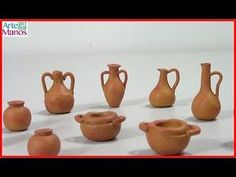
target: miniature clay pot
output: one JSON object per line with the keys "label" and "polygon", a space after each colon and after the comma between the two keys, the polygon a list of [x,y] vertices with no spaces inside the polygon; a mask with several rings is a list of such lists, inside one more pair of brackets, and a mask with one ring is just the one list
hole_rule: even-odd
{"label": "miniature clay pot", "polygon": [[13,101],[9,101],[8,103],[9,107],[4,111],[3,120],[3,122],[6,128],[11,131],[21,131],[26,130],[29,126],[31,122],[31,114],[30,110],[26,107],[24,105],[24,101],[19,100],[15,100]]}
{"label": "miniature clay pot", "polygon": [[[119,67],[122,65],[114,64],[108,64],[107,66],[109,67],[109,71],[105,71],[101,73],[100,77],[101,79],[101,83],[106,100],[110,107],[119,107],[124,95],[126,86],[127,85],[128,75],[126,71],[124,70],[119,70]],[[124,82],[123,84],[119,76],[120,73],[124,73],[125,79],[124,77]],[[108,79],[106,83],[104,83],[104,75],[107,74],[109,75]]]}
{"label": "miniature clay pot", "polygon": [[[44,92],[45,99],[44,101],[46,109],[49,113],[59,114],[64,113],[69,113],[72,109],[74,105],[74,98],[73,93],[75,80],[73,74],[69,72],[68,72],[63,75],[61,71],[53,71],[53,73],[44,73],[41,78],[43,88]],[[46,86],[45,79],[47,76],[51,78],[53,80],[53,84],[51,88],[48,90]],[[67,77],[68,76],[69,76],[71,80],[70,89],[66,88],[66,87],[63,82]]]}
{"label": "miniature clay pot", "polygon": [[139,124],[139,128],[145,132],[147,140],[151,148],[157,153],[163,155],[173,155],[180,154],[187,146],[189,142],[191,136],[196,135],[200,133],[200,128],[197,126],[188,124],[184,121],[176,119],[170,119],[166,120],[159,120],[148,123],[147,122],[143,122]]}
{"label": "miniature clay pot", "polygon": [[[174,68],[169,70],[165,69],[157,69],[160,71],[160,75],[159,80],[156,86],[151,92],[149,96],[149,101],[152,106],[157,107],[169,107],[173,105],[175,101],[175,91],[180,79],[180,75],[178,70]],[[174,84],[171,88],[168,82],[167,75],[172,72],[175,72],[176,74],[176,80]]]}
{"label": "miniature clay pot", "polygon": [[[192,112],[194,116],[198,119],[203,120],[212,120],[216,119],[216,118],[220,112],[221,108],[221,105],[219,99],[219,88],[222,81],[223,77],[221,73],[217,71],[211,72],[210,70],[211,64],[209,63],[202,63],[201,65],[202,69],[201,80],[201,85],[200,89],[198,93],[193,100],[192,105]],[[218,75],[219,79],[216,85],[216,89],[215,94],[212,92],[211,87],[211,76],[213,76],[214,75]]]}
{"label": "miniature clay pot", "polygon": [[30,137],[27,148],[28,150],[29,155],[35,156],[36,155],[57,155],[60,151],[60,149],[61,145],[60,140],[57,135],[53,134],[53,130],[51,129],[46,128],[44,129],[40,129],[36,130],[34,135]]}
{"label": "miniature clay pot", "polygon": [[119,133],[121,128],[121,123],[125,120],[125,116],[119,116],[114,112],[109,111],[105,112],[89,112],[83,115],[77,115],[75,116],[75,120],[80,123],[80,127],[83,135],[87,138],[94,141],[106,141],[114,139]]}

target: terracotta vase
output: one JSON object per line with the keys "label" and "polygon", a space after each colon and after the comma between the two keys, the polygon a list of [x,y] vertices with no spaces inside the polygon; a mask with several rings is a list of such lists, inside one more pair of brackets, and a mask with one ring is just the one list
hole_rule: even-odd
{"label": "terracotta vase", "polygon": [[106,112],[89,112],[83,115],[77,115],[75,116],[75,120],[80,123],[80,128],[82,132],[83,135],[87,138],[94,141],[106,141],[114,139],[119,133],[121,128],[121,123],[125,120],[125,116],[119,116],[114,112],[108,111]]}
{"label": "terracotta vase", "polygon": [[166,120],[157,120],[152,122],[146,123],[148,122],[143,122],[139,124],[139,128],[145,132],[147,140],[151,148],[157,153],[163,155],[175,155],[179,154],[186,148],[189,143],[190,139],[191,136],[199,134],[201,130],[198,126],[194,125],[188,124],[184,121],[177,119],[170,119]]}
{"label": "terracotta vase", "polygon": [[[219,99],[219,88],[222,81],[223,77],[221,73],[217,71],[211,72],[210,70],[211,64],[209,63],[202,63],[201,65],[202,69],[201,80],[201,85],[200,90],[193,100],[192,105],[192,112],[195,117],[201,120],[212,120],[216,119],[216,118],[220,112],[221,108],[221,105]],[[219,79],[216,85],[216,89],[215,93],[212,92],[211,87],[211,76],[213,76],[214,75],[218,75]]]}
{"label": "terracotta vase", "polygon": [[5,126],[8,130],[15,131],[19,131],[26,130],[29,126],[31,122],[31,114],[30,110],[26,107],[24,105],[24,101],[19,100],[15,100],[13,101],[9,101],[8,103],[9,107],[4,111],[3,120],[3,122]]}
{"label": "terracotta vase", "polygon": [[[73,74],[69,72],[67,72],[63,75],[61,71],[53,71],[53,73],[52,74],[47,72],[42,75],[41,79],[44,92],[45,99],[44,101],[46,109],[49,113],[59,114],[62,113],[69,113],[72,109],[74,105],[74,98],[73,93],[75,80]],[[48,90],[46,86],[45,79],[47,76],[51,78],[53,81],[52,87]],[[67,77],[68,76],[69,76],[71,80],[70,89],[66,88],[66,87],[63,82]]]}
{"label": "terracotta vase", "polygon": [[49,156],[53,155],[57,155],[60,151],[60,149],[61,145],[60,140],[57,135],[53,134],[53,130],[51,129],[45,128],[47,129],[40,129],[36,130],[34,135],[30,137],[29,141],[28,142],[27,148],[29,155],[35,156],[40,155],[49,155]]}
{"label": "terracotta vase", "polygon": [[[119,107],[124,95],[126,86],[127,85],[128,75],[126,71],[124,70],[119,70],[119,67],[122,65],[114,64],[108,64],[107,66],[109,67],[109,71],[105,71],[101,73],[100,77],[101,79],[101,83],[106,100],[108,103],[110,107]],[[120,73],[124,73],[125,79],[124,77],[124,82],[123,84],[119,76]],[[108,79],[106,83],[104,83],[104,75],[107,74],[109,75]]]}
{"label": "terracotta vase", "polygon": [[[160,75],[159,80],[156,86],[151,92],[149,96],[149,100],[151,105],[155,107],[169,107],[173,105],[175,101],[175,91],[180,79],[180,75],[178,70],[173,68],[173,69],[168,70],[166,69],[157,69],[160,71]],[[167,75],[172,72],[175,72],[176,74],[176,80],[173,86],[171,87],[169,86]]]}

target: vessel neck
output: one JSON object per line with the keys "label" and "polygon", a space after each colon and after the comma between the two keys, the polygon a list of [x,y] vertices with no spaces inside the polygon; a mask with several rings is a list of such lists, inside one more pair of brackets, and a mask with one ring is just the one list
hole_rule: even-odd
{"label": "vessel neck", "polygon": [[201,64],[202,69],[201,80],[201,85],[200,90],[206,89],[210,89],[211,87],[211,81],[210,76],[211,78],[210,73],[211,65],[208,63],[203,63],[205,64]]}
{"label": "vessel neck", "polygon": [[158,84],[165,84],[169,85],[167,79],[168,79],[167,76],[168,73],[167,70],[161,69],[157,69],[161,72],[160,73]]}

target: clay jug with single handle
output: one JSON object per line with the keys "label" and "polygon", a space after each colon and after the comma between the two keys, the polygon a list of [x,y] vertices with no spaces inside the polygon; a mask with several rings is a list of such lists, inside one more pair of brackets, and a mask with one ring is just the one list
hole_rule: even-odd
{"label": "clay jug with single handle", "polygon": [[[168,107],[173,105],[175,101],[175,93],[176,87],[177,87],[180,80],[180,75],[178,70],[174,68],[173,68],[169,70],[165,69],[157,69],[160,71],[160,75],[158,83],[154,89],[151,92],[149,96],[149,100],[151,105],[155,107]],[[173,86],[171,87],[168,82],[168,74],[172,72],[175,72],[176,74],[176,80]]]}
{"label": "clay jug with single handle", "polygon": [[[69,72],[67,72],[63,75],[61,71],[53,71],[53,73],[52,74],[47,72],[42,75],[41,79],[44,92],[45,99],[44,101],[46,109],[49,113],[59,114],[62,113],[67,113],[71,111],[73,107],[74,103],[74,98],[73,93],[75,80],[73,74]],[[51,78],[53,81],[52,87],[48,90],[46,86],[45,79],[47,76]],[[67,77],[68,76],[69,76],[71,80],[70,88],[69,89],[65,86],[63,82]]]}
{"label": "clay jug with single handle", "polygon": [[[219,99],[219,88],[222,81],[223,77],[221,73],[217,71],[211,72],[211,64],[209,63],[202,63],[201,65],[202,69],[201,80],[201,84],[200,89],[198,93],[193,100],[192,105],[192,112],[195,117],[201,120],[212,120],[216,119],[216,118],[220,112],[221,108],[221,105]],[[212,90],[211,89],[211,76],[213,76],[214,75],[218,75],[219,79],[216,85],[216,89],[214,94]]]}
{"label": "clay jug with single handle", "polygon": [[[106,100],[108,103],[110,107],[119,107],[124,95],[126,86],[127,85],[128,75],[126,71],[124,70],[119,70],[119,67],[122,65],[116,64],[108,64],[107,66],[109,67],[109,71],[105,71],[101,73],[100,77],[101,79],[101,83]],[[121,81],[120,76],[119,78],[120,73],[124,73],[124,82]],[[104,75],[107,74],[109,75],[108,79],[106,83],[104,83]]]}

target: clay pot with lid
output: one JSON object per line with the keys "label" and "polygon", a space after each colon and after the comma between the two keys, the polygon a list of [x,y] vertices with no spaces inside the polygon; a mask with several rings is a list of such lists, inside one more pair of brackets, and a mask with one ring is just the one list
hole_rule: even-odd
{"label": "clay pot with lid", "polygon": [[3,122],[6,128],[11,131],[21,131],[26,130],[29,126],[31,122],[31,114],[30,110],[26,107],[24,105],[24,101],[18,100],[14,100],[8,102],[9,107],[4,111],[3,118]]}
{"label": "clay pot with lid", "polygon": [[[173,68],[169,70],[163,68],[158,70],[160,73],[159,80],[157,84],[153,90],[151,92],[149,96],[149,101],[152,106],[157,107],[169,107],[173,105],[175,101],[175,93],[176,87],[177,87],[180,80],[180,75],[178,70],[174,68]],[[172,87],[169,85],[168,81],[168,77],[167,77],[169,73],[173,73],[171,72],[175,72],[176,76],[176,80]]]}
{"label": "clay pot with lid", "polygon": [[179,154],[186,148],[189,143],[190,139],[191,136],[199,134],[201,130],[198,126],[190,124],[188,124],[184,121],[177,119],[169,119],[167,120],[158,120],[151,122],[143,122],[139,124],[139,128],[146,133],[146,137],[149,144],[152,149],[157,153],[163,155],[175,155]]}
{"label": "clay pot with lid", "polygon": [[[41,77],[42,84],[44,92],[44,97],[45,97],[44,101],[46,109],[49,113],[60,114],[65,113],[69,113],[72,109],[74,105],[74,98],[73,93],[75,80],[73,74],[67,71],[64,75],[61,71],[53,71],[53,73],[44,73]],[[53,81],[52,87],[48,90],[45,81],[46,76],[52,79]],[[69,76],[71,80],[70,88],[68,89],[64,84],[64,80],[66,80],[67,76]]]}
{"label": "clay pot with lid", "polygon": [[57,135],[54,134],[52,129],[44,128],[46,129],[40,129],[36,130],[34,135],[30,137],[29,141],[28,142],[27,148],[29,155],[57,155],[60,151],[60,149],[61,145],[60,140]]}
{"label": "clay pot with lid", "polygon": [[[109,67],[109,71],[105,71],[101,73],[100,77],[101,81],[101,83],[106,100],[110,107],[119,107],[123,98],[127,84],[128,76],[127,72],[124,70],[119,70],[119,69],[121,65],[117,64],[108,64],[107,66]],[[122,82],[119,75],[121,75],[119,74],[123,73],[125,77],[124,78],[124,82]],[[108,79],[105,84],[104,82],[104,75],[107,74],[109,75]]]}
{"label": "clay pot with lid", "polygon": [[83,135],[87,138],[94,141],[106,141],[114,139],[119,133],[121,128],[121,123],[126,120],[124,116],[118,116],[117,113],[109,111],[105,111],[107,112],[89,112],[83,115],[80,114],[75,116],[75,120],[80,123],[80,128]]}
{"label": "clay pot with lid", "polygon": [[[200,89],[196,96],[194,98],[192,103],[192,107],[191,107],[193,115],[198,119],[203,120],[215,120],[218,115],[220,112],[221,108],[221,104],[219,98],[219,88],[223,78],[223,76],[220,72],[216,71],[211,72],[211,64],[209,63],[202,63],[201,66],[202,70],[201,77],[201,84]],[[211,77],[214,75],[218,75],[219,77],[218,81],[216,85],[215,93],[212,91],[211,86]]]}

